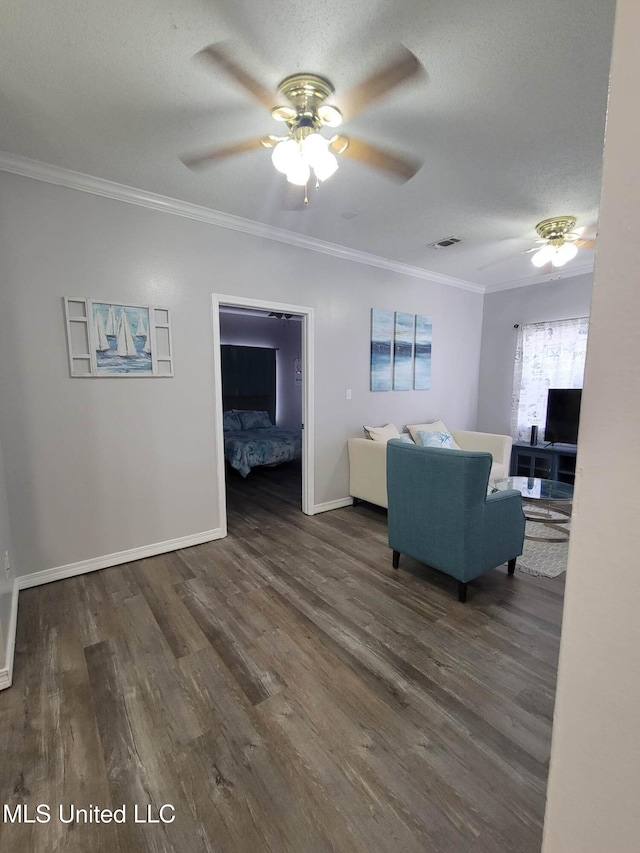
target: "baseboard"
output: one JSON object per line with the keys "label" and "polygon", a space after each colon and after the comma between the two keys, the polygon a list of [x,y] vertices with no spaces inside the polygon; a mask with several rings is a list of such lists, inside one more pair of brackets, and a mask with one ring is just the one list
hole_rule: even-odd
{"label": "baseboard", "polygon": [[353,505],[353,497],[346,497],[336,500],[314,505],[313,510],[313,514],[317,514]]}
{"label": "baseboard", "polygon": [[18,578],[18,586],[20,590],[82,574],[118,565],[193,546],[225,537],[227,531],[223,528],[217,528],[205,532],[110,554],[100,557],[35,572]]}
{"label": "baseboard", "polygon": [[13,668],[17,625],[18,602],[19,592],[18,582],[16,578],[13,587],[10,619],[8,627],[7,644],[4,667],[0,668],[0,690],[10,687],[12,683]]}

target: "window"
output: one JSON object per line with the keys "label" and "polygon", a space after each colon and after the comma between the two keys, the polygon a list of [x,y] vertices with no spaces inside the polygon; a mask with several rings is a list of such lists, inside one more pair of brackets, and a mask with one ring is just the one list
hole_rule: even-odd
{"label": "window", "polygon": [[515,361],[511,413],[511,434],[515,441],[526,441],[529,437],[531,425],[544,426],[546,418],[547,394],[549,388],[582,388],[588,331],[588,317],[523,325],[519,327]]}

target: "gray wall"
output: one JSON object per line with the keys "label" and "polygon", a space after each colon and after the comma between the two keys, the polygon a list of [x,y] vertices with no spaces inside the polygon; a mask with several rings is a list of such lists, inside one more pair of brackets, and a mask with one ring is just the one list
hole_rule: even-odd
{"label": "gray wall", "polygon": [[[452,428],[475,428],[483,296],[161,212],[5,173],[0,179],[3,200],[0,225],[2,308],[0,315],[0,438],[3,444],[13,546],[21,575],[217,529],[221,523],[216,491],[217,465],[214,437],[211,292],[231,294],[313,307],[315,312],[315,504],[348,496],[347,437],[361,434],[362,423],[404,423],[440,417]],[[61,297],[68,294],[167,306],[172,312],[175,379],[69,379]],[[433,316],[434,351],[431,392],[369,392],[370,310],[373,306]],[[353,399],[345,400],[345,388],[352,388]]]}
{"label": "gray wall", "polygon": [[278,426],[285,429],[299,429],[302,422],[302,385],[294,385],[294,359],[301,354],[302,325],[300,321],[255,316],[245,313],[224,313],[220,311],[220,327],[221,343],[272,348],[277,348],[276,359],[277,383],[276,416]]}
{"label": "gray wall", "polygon": [[477,425],[480,431],[509,434],[513,373],[517,334],[514,324],[523,324],[578,317],[589,316],[593,275],[589,274],[557,281],[548,282],[485,294],[479,384],[479,399]]}
{"label": "gray wall", "polygon": [[9,526],[9,515],[5,484],[2,448],[0,444],[0,670],[5,669],[8,664],[6,653],[9,640],[9,626],[14,594],[17,595],[17,590],[14,590],[13,570],[11,570],[8,578],[5,568],[4,556],[7,551],[10,556],[11,563],[13,563],[13,554],[11,546]]}

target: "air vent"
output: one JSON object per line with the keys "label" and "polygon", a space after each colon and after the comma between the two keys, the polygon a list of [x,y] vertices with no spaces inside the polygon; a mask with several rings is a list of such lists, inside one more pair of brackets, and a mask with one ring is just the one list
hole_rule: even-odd
{"label": "air vent", "polygon": [[452,237],[445,238],[430,244],[428,244],[427,248],[437,249],[449,247],[458,243],[462,241],[458,238],[452,236]]}

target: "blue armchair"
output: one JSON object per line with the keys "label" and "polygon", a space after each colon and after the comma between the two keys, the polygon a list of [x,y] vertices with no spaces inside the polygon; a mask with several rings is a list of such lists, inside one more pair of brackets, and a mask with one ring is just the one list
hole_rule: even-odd
{"label": "blue armchair", "polygon": [[514,573],[517,556],[522,555],[525,525],[521,496],[518,491],[510,490],[487,494],[492,458],[490,453],[423,447],[392,439],[387,445],[388,538],[393,554],[393,567],[398,568],[401,553],[409,556],[457,579],[459,600],[465,602],[468,582],[506,562],[510,576]]}

